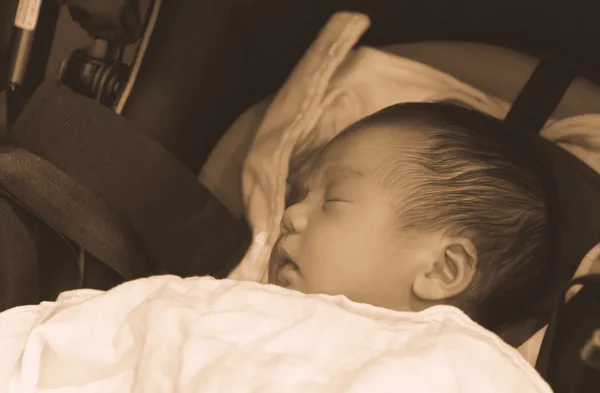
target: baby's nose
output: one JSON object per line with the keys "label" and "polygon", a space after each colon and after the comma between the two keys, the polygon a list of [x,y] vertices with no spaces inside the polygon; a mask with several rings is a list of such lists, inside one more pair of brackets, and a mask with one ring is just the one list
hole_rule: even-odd
{"label": "baby's nose", "polygon": [[297,204],[289,207],[285,210],[281,224],[282,228],[281,229],[283,233],[290,233],[290,234],[303,232],[308,222],[306,208],[301,204]]}

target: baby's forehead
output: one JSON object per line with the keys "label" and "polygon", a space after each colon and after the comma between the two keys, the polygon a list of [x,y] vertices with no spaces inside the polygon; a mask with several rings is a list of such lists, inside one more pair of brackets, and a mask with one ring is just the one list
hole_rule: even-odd
{"label": "baby's forehead", "polygon": [[359,135],[353,135],[336,140],[325,148],[321,153],[313,162],[306,174],[310,177],[320,177],[327,174],[339,174],[356,172],[367,176],[375,171],[380,164],[383,158],[393,155],[388,143],[383,140],[372,135],[365,136]]}
{"label": "baby's forehead", "polygon": [[421,131],[408,125],[398,124],[394,125],[386,124],[360,124],[360,123],[344,131],[326,146],[320,158],[324,161],[336,160],[342,158],[350,158],[356,161],[365,160],[370,160],[387,156],[401,154],[403,149],[410,149],[426,143],[426,139]]}
{"label": "baby's forehead", "polygon": [[322,150],[303,165],[290,174],[289,182],[301,184],[310,178],[320,174],[329,166],[348,166],[366,174],[376,171],[381,168],[382,163],[392,161],[396,164],[405,151],[424,143],[424,138],[415,130],[407,126],[395,126],[384,124],[357,124],[348,128],[326,145]]}
{"label": "baby's forehead", "polygon": [[[375,144],[380,143],[386,144],[391,142],[400,143],[408,143],[422,141],[426,136],[422,127],[408,122],[358,122],[342,132],[337,139],[344,140],[350,145],[369,143]],[[333,143],[337,142],[334,139]]]}

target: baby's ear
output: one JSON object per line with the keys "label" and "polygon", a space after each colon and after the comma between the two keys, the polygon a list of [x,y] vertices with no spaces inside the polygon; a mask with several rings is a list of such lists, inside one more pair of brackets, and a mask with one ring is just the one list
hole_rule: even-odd
{"label": "baby's ear", "polygon": [[435,258],[429,266],[428,270],[418,275],[413,284],[413,291],[416,296],[425,301],[439,301],[459,295],[467,289],[471,284],[475,274],[477,266],[477,252],[475,247],[469,239],[462,237],[454,237],[452,238],[445,238],[434,254]]}

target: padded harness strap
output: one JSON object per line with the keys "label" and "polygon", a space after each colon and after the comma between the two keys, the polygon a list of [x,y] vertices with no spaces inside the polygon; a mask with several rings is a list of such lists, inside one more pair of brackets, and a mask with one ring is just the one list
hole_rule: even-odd
{"label": "padded harness strap", "polygon": [[[52,299],[57,292],[76,288],[77,266],[84,271],[78,285],[106,290],[123,281],[159,273],[183,276],[206,275],[225,276],[234,260],[240,257],[250,236],[247,226],[235,217],[197,180],[196,176],[161,145],[109,109],[51,80],[40,86],[0,145],[0,246],[10,245],[8,252],[0,251],[0,287],[0,311],[8,307]],[[64,277],[74,275],[75,280]]]}
{"label": "padded harness strap", "polygon": [[[224,206],[201,185],[196,176],[159,144],[145,134],[132,127],[127,120],[88,98],[75,94],[66,87],[58,87],[56,82],[48,81],[41,85],[6,137],[6,143],[19,147],[46,161],[70,178],[82,189],[86,189],[109,207],[139,236],[145,253],[155,262],[157,271],[184,276],[211,274],[220,269],[240,246],[247,232],[245,225],[228,212]],[[81,216],[73,215],[73,224],[86,225]],[[88,200],[80,193],[81,203]],[[47,193],[47,197],[52,200],[52,193]]]}
{"label": "padded harness strap", "polygon": [[[562,220],[559,213],[562,198],[557,193],[557,176],[562,179],[560,167],[554,167],[558,162],[558,157],[553,157],[549,150],[563,150],[544,140],[537,140],[540,132],[562,99],[573,80],[575,75],[571,68],[560,62],[547,59],[542,59],[521,91],[503,122],[507,129],[525,133],[523,142],[531,153],[539,159],[539,165],[542,166],[550,205],[549,212],[558,227],[564,231],[564,223],[557,223]],[[566,284],[575,272],[578,262],[570,262],[570,266],[559,266],[560,274],[570,275],[562,281]],[[512,327],[517,333],[511,340],[510,345],[519,346],[528,339],[529,334],[518,333],[523,329],[516,327]],[[531,328],[539,331],[547,322],[548,314],[550,309],[546,307],[548,312],[537,317]],[[557,239],[562,236],[556,233],[555,248],[555,256],[565,251],[563,243]],[[558,283],[552,290],[557,291],[563,290],[563,286]],[[555,304],[553,299],[550,304]]]}
{"label": "padded harness strap", "polygon": [[510,127],[521,128],[528,132],[539,134],[545,124],[559,104],[574,79],[576,75],[572,68],[557,61],[542,59],[515,101],[505,119],[503,123]]}
{"label": "padded harness strap", "polygon": [[[550,199],[553,199],[559,213],[555,220],[559,230],[559,247],[556,251],[559,263],[555,268],[557,281],[550,294],[552,298],[566,287],[560,281],[567,282],[574,274],[584,253],[600,240],[594,226],[595,217],[600,213],[597,202],[600,188],[598,176],[593,170],[557,146],[539,138],[537,142],[527,147],[546,166],[549,173],[553,173],[557,184],[553,187],[547,187]],[[600,315],[597,311],[600,303],[600,276],[587,276],[570,282],[569,286],[584,283],[584,288],[565,305],[563,295],[558,298],[541,348],[536,367],[556,393],[589,393],[597,391],[600,381],[600,371],[586,364],[581,357],[581,350],[600,324]],[[576,75],[574,69],[561,62],[542,60],[515,102],[505,120],[505,125],[513,129],[519,129],[535,139],[560,102]],[[543,318],[538,321],[538,329],[545,322]]]}
{"label": "padded harness strap", "polygon": [[148,275],[151,267],[148,257],[142,254],[141,241],[126,223],[102,200],[46,161],[22,149],[9,146],[0,146],[0,192],[47,224],[57,232],[72,240],[91,254],[105,263],[126,280],[130,280]]}
{"label": "padded harness strap", "polygon": [[[536,367],[556,393],[588,393],[595,392],[600,383],[600,371],[586,364],[581,357],[581,350],[600,324],[600,313],[597,312],[600,301],[600,277],[591,275],[571,281],[569,287],[583,283],[583,288],[565,305],[563,295],[559,300],[559,304],[555,308],[542,344]],[[556,61],[542,60],[519,95],[505,120],[507,126],[538,135],[560,102],[576,75],[572,67]],[[572,278],[578,264],[570,266],[557,266],[558,272]],[[567,179],[557,165],[554,169],[560,187],[567,187]],[[565,222],[561,222],[563,242],[565,236],[572,236],[571,232],[578,229],[565,227]],[[564,205],[566,214],[578,213],[583,216],[584,212]],[[572,191],[558,188],[558,200],[565,200],[559,196]],[[590,187],[598,182],[597,176],[590,176]],[[567,252],[571,246],[568,242],[562,245],[562,252]],[[553,161],[546,161],[550,166],[557,164],[558,155]],[[559,261],[565,263],[573,259]],[[567,220],[574,217],[562,217]],[[573,161],[573,170],[576,167]],[[590,219],[593,214],[590,210]]]}

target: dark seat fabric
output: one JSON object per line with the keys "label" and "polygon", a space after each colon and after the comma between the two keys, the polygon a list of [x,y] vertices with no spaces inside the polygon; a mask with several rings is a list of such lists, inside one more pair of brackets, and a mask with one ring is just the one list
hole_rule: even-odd
{"label": "dark seat fabric", "polygon": [[248,61],[254,54],[245,52],[240,25],[234,16],[229,2],[220,0],[180,0],[163,2],[157,24],[138,75],[135,86],[123,111],[123,115],[157,141],[184,163],[191,170],[197,173],[227,126],[248,106],[249,81],[251,77]]}
{"label": "dark seat fabric", "polygon": [[[235,218],[200,184],[195,175],[160,145],[109,109],[50,81],[40,86],[0,146],[0,214],[0,286],[2,290],[0,309],[52,299],[58,292],[82,286],[105,289],[123,281],[158,273],[167,273],[181,276],[206,275],[223,276],[225,268],[240,257],[248,238],[246,225]],[[79,280],[77,246],[82,246],[88,253],[83,284]]]}
{"label": "dark seat fabric", "polygon": [[164,2],[158,23],[124,115],[159,141],[193,171],[198,171],[223,132],[244,109],[278,88],[331,14],[339,9],[366,12],[372,18],[372,25],[360,44],[381,45],[408,42],[438,40],[470,41],[504,46],[536,56],[559,58],[566,62],[575,64],[581,73],[600,81],[594,71],[600,70],[600,50],[595,40],[600,33],[597,17],[600,12],[600,2],[577,0],[569,2],[548,2],[544,0],[510,0],[500,1],[452,0],[309,0],[305,1],[285,0],[180,0],[176,2]]}

